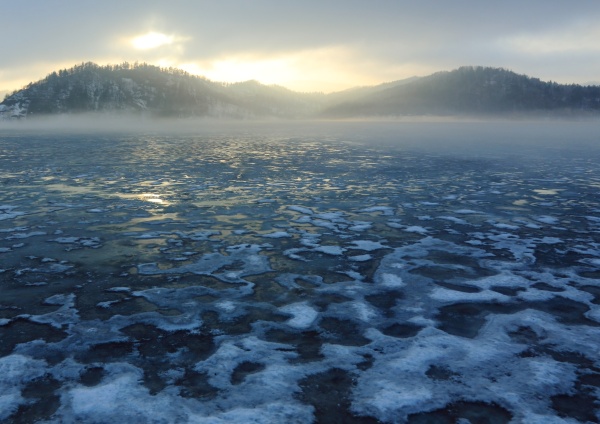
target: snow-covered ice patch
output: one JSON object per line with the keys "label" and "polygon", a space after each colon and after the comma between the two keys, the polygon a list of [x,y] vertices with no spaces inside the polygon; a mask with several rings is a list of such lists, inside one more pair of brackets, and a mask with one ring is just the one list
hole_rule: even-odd
{"label": "snow-covered ice patch", "polygon": [[390,216],[394,215],[394,208],[387,206],[374,206],[372,207],[361,209],[360,212],[372,213],[375,212],[381,212],[381,215],[386,216]]}
{"label": "snow-covered ice patch", "polygon": [[547,215],[543,215],[541,216],[537,216],[533,217],[533,219],[539,222],[540,222],[551,225],[555,225],[559,223],[560,222],[558,218],[551,216]]}
{"label": "snow-covered ice patch", "polygon": [[302,303],[288,304],[278,309],[282,312],[294,316],[285,323],[293,328],[302,329],[309,328],[319,315],[318,311],[316,310],[305,302],[300,302]]}
{"label": "snow-covered ice patch", "polygon": [[368,240],[355,240],[350,243],[349,248],[358,250],[371,251],[387,248],[387,246],[383,245],[379,242],[376,242]]}
{"label": "snow-covered ice patch", "polygon": [[336,256],[341,255],[347,250],[339,246],[333,245],[322,245],[313,249],[314,251],[324,253],[328,255]]}
{"label": "snow-covered ice patch", "polygon": [[16,207],[17,206],[5,205],[0,205],[0,221],[4,220],[13,219],[19,216],[21,216],[25,214],[24,212],[15,211]]}
{"label": "snow-covered ice patch", "polygon": [[309,215],[313,215],[314,213],[312,209],[305,207],[294,205],[289,205],[291,206],[287,206],[287,209],[298,212],[302,214]]}
{"label": "snow-covered ice patch", "polygon": [[373,258],[372,255],[367,254],[361,255],[351,256],[347,258],[351,261],[360,262],[364,262],[372,259]]}
{"label": "snow-covered ice patch", "polygon": [[424,234],[428,233],[428,230],[425,228],[421,226],[409,226],[405,228],[404,227],[404,231],[413,233]]}
{"label": "snow-covered ice patch", "polygon": [[389,273],[385,273],[378,275],[378,283],[384,287],[391,288],[398,288],[403,287],[407,284],[402,280],[402,278],[396,275]]}
{"label": "snow-covered ice patch", "polygon": [[275,239],[280,238],[290,238],[293,236],[287,232],[283,231],[276,231],[278,232],[269,233],[262,235],[262,237],[267,238],[271,238]]}

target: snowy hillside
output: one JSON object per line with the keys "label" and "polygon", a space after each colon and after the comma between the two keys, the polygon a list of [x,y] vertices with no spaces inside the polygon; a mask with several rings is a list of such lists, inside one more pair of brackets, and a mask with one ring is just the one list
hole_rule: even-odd
{"label": "snowy hillside", "polygon": [[7,96],[0,105],[0,119],[19,119],[42,115],[69,114],[92,112],[141,114],[156,117],[300,118],[340,118],[388,116],[435,115],[439,116],[540,114],[547,115],[597,115],[600,110],[600,86],[567,85],[543,81],[500,68],[465,67],[420,78],[415,77],[370,87],[360,87],[336,93],[298,93],[279,86],[266,86],[254,80],[232,84],[215,82],[172,68],[165,69],[146,64],[127,64],[100,66],[93,63],[83,63],[72,68],[52,73],[45,78]]}
{"label": "snowy hillside", "polygon": [[5,118],[20,118],[46,114],[78,113],[87,112],[137,113],[171,117],[205,116],[218,117],[236,117],[240,118],[269,116],[288,117],[315,113],[319,95],[294,93],[281,87],[267,86],[258,83],[222,84],[188,74],[178,69],[163,69],[146,64],[101,66],[91,63],[85,63],[69,69],[52,73],[42,80],[30,84],[25,88],[6,97],[0,105],[0,115]]}

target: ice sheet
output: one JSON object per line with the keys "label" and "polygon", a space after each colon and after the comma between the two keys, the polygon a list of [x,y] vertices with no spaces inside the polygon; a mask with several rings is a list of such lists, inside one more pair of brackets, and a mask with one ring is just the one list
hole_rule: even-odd
{"label": "ice sheet", "polygon": [[[374,420],[391,423],[442,417],[449,422],[465,422],[478,414],[505,422],[594,422],[599,421],[597,379],[600,349],[598,199],[600,153],[593,149],[584,155],[572,150],[568,155],[538,146],[534,154],[512,149],[489,156],[479,151],[466,158],[459,149],[450,153],[386,146],[384,156],[369,133],[369,142],[348,142],[329,137],[181,136],[147,135],[3,137],[0,132],[0,168],[4,172],[0,203],[0,420],[10,422],[101,422],[296,423]],[[394,143],[400,143],[401,132],[393,132]]]}

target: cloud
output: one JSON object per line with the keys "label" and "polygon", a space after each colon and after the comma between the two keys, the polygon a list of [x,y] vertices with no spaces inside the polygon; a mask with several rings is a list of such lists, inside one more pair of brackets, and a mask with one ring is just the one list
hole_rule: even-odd
{"label": "cloud", "polygon": [[576,54],[585,53],[596,54],[600,53],[600,28],[596,23],[580,23],[556,30],[537,33],[524,32],[500,39],[499,44],[506,50],[524,54],[542,55],[569,54]]}
{"label": "cloud", "polygon": [[0,79],[0,90],[14,90],[53,71],[87,61],[101,64],[139,61],[164,66],[182,67],[215,80],[257,79],[262,82],[278,84],[305,91],[342,89],[352,85],[367,85],[469,65],[501,66],[531,75],[569,82],[596,80],[600,66],[600,30],[596,28],[600,18],[600,2],[551,0],[508,0],[492,5],[488,2],[423,0],[418,2],[403,0],[381,0],[374,6],[361,0],[345,0],[286,2],[273,0],[201,2],[192,0],[173,0],[168,4],[158,0],[106,0],[102,3],[65,0],[47,2],[21,1],[2,4],[3,24],[0,28],[0,72],[7,72]]}

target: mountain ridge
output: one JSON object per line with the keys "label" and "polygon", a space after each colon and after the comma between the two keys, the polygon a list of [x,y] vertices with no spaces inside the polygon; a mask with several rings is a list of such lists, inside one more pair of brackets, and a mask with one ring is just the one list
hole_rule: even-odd
{"label": "mountain ridge", "polygon": [[551,81],[546,82],[501,68],[464,66],[452,71],[441,71],[418,79],[408,84],[397,85],[354,101],[336,105],[321,112],[328,117],[404,115],[452,115],[473,114],[477,115],[496,114],[515,114],[531,112],[556,112],[571,113],[600,112],[600,87],[560,84]]}
{"label": "mountain ridge", "polygon": [[366,117],[429,115],[440,116],[545,113],[586,114],[598,115],[600,111],[600,86],[569,85],[543,81],[502,68],[466,66],[450,71],[442,71],[423,77],[414,77],[367,87],[357,87],[334,93],[299,93],[278,85],[265,85],[253,80],[235,83],[219,83],[173,68],[161,68],[143,63],[100,66],[90,61],[70,68],[51,73],[44,78],[6,96],[0,104],[0,119],[21,119],[44,115],[76,114],[89,112],[146,115],[154,117],[222,117],[243,119],[258,118],[317,118],[336,119]]}

